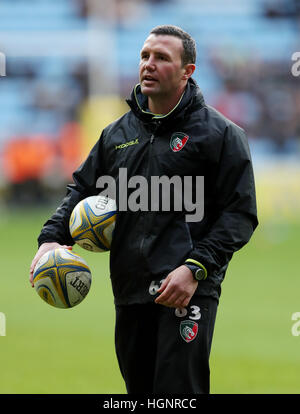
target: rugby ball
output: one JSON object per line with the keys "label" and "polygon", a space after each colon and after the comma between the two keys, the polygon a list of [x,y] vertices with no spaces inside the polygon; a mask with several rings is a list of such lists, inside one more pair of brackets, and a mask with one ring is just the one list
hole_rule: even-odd
{"label": "rugby ball", "polygon": [[42,299],[50,305],[59,308],[70,308],[75,306],[82,302],[90,290],[91,282],[91,272],[85,260],[75,253],[63,248],[59,248],[46,252],[39,260],[34,268],[33,277],[34,288]]}
{"label": "rugby ball", "polygon": [[94,252],[102,252],[110,250],[115,224],[117,208],[115,200],[107,197],[97,195],[99,196],[90,196],[80,201],[74,208],[70,217],[69,224],[70,233],[75,243],[87,250]]}

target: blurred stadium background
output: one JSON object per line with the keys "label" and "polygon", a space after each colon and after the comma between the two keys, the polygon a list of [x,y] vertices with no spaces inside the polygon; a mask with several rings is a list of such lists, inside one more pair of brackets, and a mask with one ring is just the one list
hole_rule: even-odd
{"label": "blurred stadium background", "polygon": [[124,100],[138,81],[139,50],[151,28],[160,24],[175,24],[185,29],[196,39],[198,56],[195,77],[207,101],[247,131],[255,169],[260,225],[250,243],[234,256],[225,280],[217,318],[211,358],[211,393],[298,393],[300,381],[300,337],[292,335],[292,313],[300,311],[300,278],[298,265],[300,233],[300,79],[291,74],[293,52],[300,51],[300,3],[293,0],[169,0],[0,0],[0,58],[5,61],[6,76],[0,77],[0,203],[1,265],[0,310],[6,317],[6,336],[0,336],[0,393],[124,393],[125,389],[117,364],[114,349],[114,310],[108,270],[108,254],[94,254],[75,248],[88,262],[93,274],[92,290],[86,300],[76,308],[66,311],[53,308],[41,301],[28,283],[29,266],[36,251],[36,238],[43,223],[53,211],[65,191],[65,184],[70,181],[72,172],[84,158],[106,125],[127,110]]}

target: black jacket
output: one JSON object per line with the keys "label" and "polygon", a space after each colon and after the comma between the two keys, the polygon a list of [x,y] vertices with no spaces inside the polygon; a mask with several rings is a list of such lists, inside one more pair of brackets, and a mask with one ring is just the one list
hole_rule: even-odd
{"label": "black jacket", "polygon": [[[199,282],[195,293],[219,298],[221,291],[220,286],[233,253],[247,243],[258,223],[257,219],[255,189],[252,164],[247,139],[243,130],[205,103],[202,95],[194,80],[190,79],[181,101],[167,116],[158,117],[146,111],[146,98],[141,94],[139,84],[133,89],[131,100],[127,101],[132,110],[105,128],[86,160],[73,174],[74,184],[68,185],[67,194],[59,208],[45,224],[38,239],[39,245],[46,241],[55,241],[65,244],[74,244],[69,232],[68,221],[73,208],[81,199],[99,193],[95,183],[100,176],[107,175],[114,177],[118,183],[119,168],[127,168],[127,177],[142,176],[149,181],[152,176],[166,177],[204,176],[204,218],[197,222],[185,222],[185,211],[175,211],[171,202],[171,211],[122,211],[118,213],[110,255],[110,266],[112,286],[116,304],[144,303],[153,301],[155,295],[149,293],[149,287],[165,278],[168,273],[189,259],[204,266],[207,271],[207,278]],[[182,148],[176,152],[174,140],[178,136],[184,138]],[[128,196],[135,190],[128,188]],[[119,189],[117,184],[117,202]],[[149,191],[149,204],[151,195]]]}

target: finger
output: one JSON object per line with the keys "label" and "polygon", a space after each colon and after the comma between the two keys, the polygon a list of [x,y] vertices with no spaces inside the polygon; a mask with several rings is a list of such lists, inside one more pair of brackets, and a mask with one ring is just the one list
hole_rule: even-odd
{"label": "finger", "polygon": [[33,287],[34,287],[33,280],[33,276],[35,265],[30,269],[30,276],[29,280],[32,286]]}
{"label": "finger", "polygon": [[173,305],[179,298],[180,297],[177,292],[166,292],[165,290],[165,292],[161,294],[158,298],[156,298],[155,302],[159,304],[162,304],[166,306],[173,306]]}
{"label": "finger", "polygon": [[33,273],[35,268],[38,261],[42,255],[43,254],[38,253],[40,254],[36,254],[31,263],[30,270],[31,273]]}
{"label": "finger", "polygon": [[169,300],[169,306],[176,308],[184,308],[187,300],[186,296],[180,295],[182,296],[178,296],[175,300],[171,302]]}
{"label": "finger", "polygon": [[30,267],[30,271],[32,272],[35,266],[36,262],[36,256],[35,256],[32,261]]}
{"label": "finger", "polygon": [[29,279],[32,286],[33,287],[34,287],[33,280],[33,276],[34,270],[40,258],[44,253],[42,252],[41,254],[41,252],[37,254],[36,255],[32,261],[30,268],[30,279]]}
{"label": "finger", "polygon": [[34,259],[31,264],[30,269],[30,273],[29,282],[31,283],[32,287],[34,287],[33,280],[33,275],[34,269],[37,261],[38,260]]}
{"label": "finger", "polygon": [[170,301],[159,303],[157,304],[172,308],[182,308],[182,304],[181,306],[182,300],[174,300],[176,301],[171,300]]}
{"label": "finger", "polygon": [[34,287],[33,280],[33,273],[30,273],[29,281],[32,287]]}
{"label": "finger", "polygon": [[189,297],[191,296],[184,296],[181,300],[181,302],[180,302],[178,307],[180,308],[184,308],[188,306],[189,303],[191,298]]}
{"label": "finger", "polygon": [[171,278],[170,276],[167,276],[166,280],[165,278],[162,284],[158,290],[156,291],[159,293],[163,292],[166,288],[168,285]]}
{"label": "finger", "polygon": [[[155,300],[155,302],[160,303],[167,300],[171,293],[167,288],[166,286],[165,291],[164,289]],[[161,290],[161,287],[158,291],[158,294]]]}
{"label": "finger", "polygon": [[69,250],[72,250],[73,248],[73,246],[69,246],[65,245],[61,247],[65,248]]}

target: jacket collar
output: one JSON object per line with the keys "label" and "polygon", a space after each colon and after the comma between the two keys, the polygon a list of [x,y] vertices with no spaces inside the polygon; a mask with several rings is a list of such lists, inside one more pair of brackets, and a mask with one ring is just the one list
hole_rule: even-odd
{"label": "jacket collar", "polygon": [[177,104],[168,114],[164,115],[156,115],[150,112],[147,108],[148,98],[142,94],[140,84],[137,84],[134,88],[131,94],[131,99],[126,100],[131,109],[135,116],[141,120],[146,123],[150,123],[154,121],[159,120],[164,124],[168,124],[172,121],[177,120],[184,118],[186,114],[205,105],[204,99],[202,94],[195,80],[190,78],[188,82],[185,90],[181,98]]}

